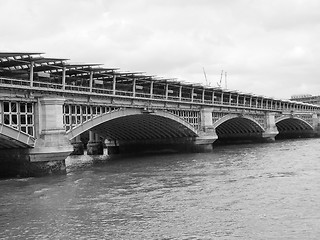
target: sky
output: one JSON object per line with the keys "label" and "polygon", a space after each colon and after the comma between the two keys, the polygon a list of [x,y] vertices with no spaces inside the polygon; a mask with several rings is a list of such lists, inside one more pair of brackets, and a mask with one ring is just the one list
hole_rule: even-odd
{"label": "sky", "polygon": [[46,57],[67,58],[73,63],[99,63],[106,67],[114,67],[124,71],[143,72],[148,75],[153,75],[166,78],[175,78],[179,81],[206,84],[216,88],[220,82],[222,70],[224,72],[221,87],[275,98],[287,99],[294,95],[305,94],[320,95],[320,0],[315,0],[0,0],[0,52],[42,52]]}

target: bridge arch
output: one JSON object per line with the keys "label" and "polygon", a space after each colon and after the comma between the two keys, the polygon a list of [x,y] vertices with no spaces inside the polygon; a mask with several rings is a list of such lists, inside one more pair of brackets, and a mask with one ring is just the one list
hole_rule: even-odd
{"label": "bridge arch", "polygon": [[189,123],[175,115],[165,111],[159,110],[151,111],[147,111],[140,109],[123,108],[112,112],[106,113],[89,120],[67,132],[69,140],[71,140],[77,136],[90,130],[109,140],[121,140],[125,141],[136,140],[160,139],[173,138],[182,138],[197,137],[198,135],[196,130]]}
{"label": "bridge arch", "polygon": [[0,149],[21,148],[30,148],[34,147],[35,141],[35,139],[31,136],[27,134],[9,126],[2,124],[0,124]]}
{"label": "bridge arch", "polygon": [[300,137],[309,137],[313,135],[314,134],[313,127],[312,125],[311,125],[303,119],[293,116],[283,116],[277,119],[276,119],[275,123],[279,132],[279,133],[276,138],[286,138],[295,137],[293,138]]}
{"label": "bridge arch", "polygon": [[220,119],[214,123],[214,127],[218,136],[218,139],[223,141],[227,140],[248,139],[261,138],[264,131],[264,127],[259,124],[256,120],[251,117],[243,115],[232,114],[228,114]]}

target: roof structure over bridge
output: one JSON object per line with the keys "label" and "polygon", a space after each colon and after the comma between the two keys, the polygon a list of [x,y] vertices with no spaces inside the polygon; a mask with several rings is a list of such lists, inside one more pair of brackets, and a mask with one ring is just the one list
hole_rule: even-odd
{"label": "roof structure over bridge", "polygon": [[96,63],[71,63],[67,58],[59,58],[45,57],[43,52],[0,52],[0,78],[5,80],[1,82],[7,83],[11,79],[22,81],[17,84],[10,82],[9,85],[18,85],[42,88],[41,90],[50,90],[54,89],[64,94],[66,90],[90,94],[98,93],[101,94],[157,99],[196,103],[202,103],[210,105],[217,104],[241,105],[245,107],[250,102],[259,108],[280,108],[281,102],[290,105],[296,105],[303,109],[318,107],[320,106],[288,100],[277,99],[270,97],[262,96],[250,93],[244,93],[236,90],[224,89],[217,87],[203,85],[199,83],[192,83],[178,80],[175,78],[164,78],[143,72],[123,71],[116,67],[106,67],[102,64]]}
{"label": "roof structure over bridge", "polygon": [[[199,83],[189,83],[185,81],[179,81],[175,78],[164,78],[153,75],[149,75],[143,72],[122,71],[118,68],[103,67],[103,64],[89,63],[69,63],[69,59],[59,58],[43,57],[44,53],[36,52],[0,52],[0,75],[4,77],[11,77],[22,78],[30,75],[30,70],[44,81],[54,81],[54,79],[61,78],[65,74],[67,83],[80,84],[84,86],[89,86],[90,79],[99,83],[99,81],[112,83],[114,77],[117,77],[117,83],[123,83],[125,84],[132,83],[134,79],[138,80],[140,85],[144,83],[148,84],[152,81],[158,84],[166,84],[168,83],[173,86],[178,86],[183,85],[184,87],[204,89],[202,88],[213,89],[216,91],[222,91],[220,87],[205,86]],[[236,93],[238,91],[223,89],[223,91]]]}

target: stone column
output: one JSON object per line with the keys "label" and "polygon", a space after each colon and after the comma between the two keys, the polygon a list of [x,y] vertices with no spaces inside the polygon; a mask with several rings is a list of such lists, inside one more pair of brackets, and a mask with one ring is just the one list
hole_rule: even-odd
{"label": "stone column", "polygon": [[266,126],[265,130],[262,134],[262,136],[264,139],[264,140],[268,142],[276,140],[275,139],[275,137],[279,132],[276,126],[275,121],[275,113],[267,112],[265,116],[265,120]]}
{"label": "stone column", "polygon": [[33,87],[34,75],[34,68],[33,70],[34,66],[34,61],[31,61],[30,64],[29,81],[30,79],[30,87]]}
{"label": "stone column", "polygon": [[109,157],[111,155],[119,154],[120,152],[119,146],[116,141],[110,141],[106,139],[105,142],[105,144],[107,148],[108,153]]}
{"label": "stone column", "polygon": [[319,118],[318,114],[314,113],[312,116],[313,129],[314,135],[315,137],[319,137],[320,135],[320,116]]}
{"label": "stone column", "polygon": [[218,139],[218,137],[215,130],[213,126],[213,122],[212,117],[213,108],[203,108],[201,111],[201,128],[198,135],[199,135],[195,140],[194,142],[196,151],[212,151],[213,147],[213,142]]}
{"label": "stone column", "polygon": [[94,131],[89,131],[89,140],[87,146],[87,155],[103,155],[103,144],[100,140],[99,135],[93,132]]}
{"label": "stone column", "polygon": [[116,75],[114,75],[113,78],[113,83],[112,94],[115,95],[116,95]]}
{"label": "stone column", "polygon": [[30,172],[26,175],[44,175],[54,173],[65,173],[65,160],[69,154],[74,150],[67,136],[63,123],[63,106],[65,99],[58,97],[42,97],[39,102],[39,113],[34,117],[38,118],[38,127],[37,125],[38,135],[34,148],[29,149],[30,166]]}
{"label": "stone column", "polygon": [[83,155],[84,153],[84,145],[82,141],[81,140],[80,135],[76,136],[73,140],[72,138],[71,144],[73,145],[73,153],[72,151],[71,155]]}

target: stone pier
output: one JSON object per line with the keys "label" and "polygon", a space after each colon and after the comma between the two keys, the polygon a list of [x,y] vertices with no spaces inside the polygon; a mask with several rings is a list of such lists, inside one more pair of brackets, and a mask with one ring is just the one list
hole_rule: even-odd
{"label": "stone pier", "polygon": [[273,113],[267,112],[265,118],[266,126],[265,130],[262,134],[263,140],[267,142],[271,142],[275,141],[275,137],[279,132],[276,126],[275,119],[275,113]]}
{"label": "stone pier", "polygon": [[38,121],[36,123],[36,135],[37,139],[34,148],[18,149],[5,149],[0,151],[1,159],[0,158],[1,168],[0,176],[5,177],[13,177],[18,176],[22,177],[41,176],[52,174],[63,174],[66,172],[65,161],[66,157],[74,150],[68,139],[63,124],[63,112],[62,110],[64,99],[45,97],[38,100],[36,107],[37,113],[39,117]]}

